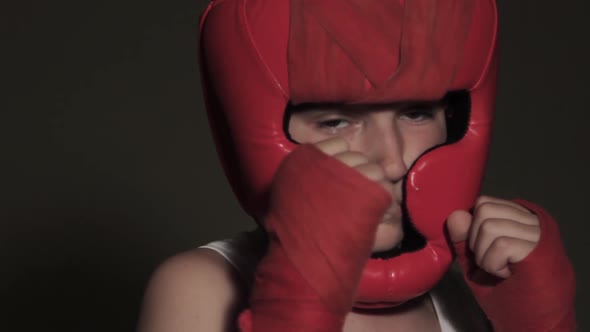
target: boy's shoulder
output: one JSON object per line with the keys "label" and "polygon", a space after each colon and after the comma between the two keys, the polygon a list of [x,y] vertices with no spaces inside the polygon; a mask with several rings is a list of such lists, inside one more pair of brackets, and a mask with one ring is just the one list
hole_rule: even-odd
{"label": "boy's shoulder", "polygon": [[215,251],[204,248],[196,248],[173,256],[164,261],[155,271],[152,275],[145,293],[142,308],[139,331],[163,331],[167,330],[184,331],[204,330],[211,331],[226,331],[229,318],[237,314],[244,304],[245,298],[240,280],[237,272],[232,265]]}
{"label": "boy's shoulder", "polygon": [[172,282],[176,285],[183,285],[187,288],[199,287],[202,283],[209,286],[220,284],[233,283],[236,273],[231,264],[216,252],[206,248],[196,248],[183,252],[179,253],[165,260],[155,271],[151,278],[150,285],[154,283],[165,283]]}

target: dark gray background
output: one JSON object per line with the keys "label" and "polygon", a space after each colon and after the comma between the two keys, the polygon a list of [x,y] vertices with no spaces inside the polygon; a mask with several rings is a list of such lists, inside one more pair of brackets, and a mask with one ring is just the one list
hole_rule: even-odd
{"label": "dark gray background", "polygon": [[[197,63],[198,16],[206,1],[24,1],[2,4],[1,32],[0,170],[0,330],[9,331],[133,331],[142,294],[151,271],[167,256],[254,225],[241,213],[220,170],[211,141],[202,104]],[[581,332],[590,330],[586,307],[590,307],[590,273],[586,263],[590,177],[588,155],[589,130],[588,93],[589,60],[587,1],[504,1],[500,4],[502,36],[501,72],[495,131],[484,192],[508,198],[523,197],[543,205],[559,219],[568,253],[573,260],[578,276],[578,316]]]}

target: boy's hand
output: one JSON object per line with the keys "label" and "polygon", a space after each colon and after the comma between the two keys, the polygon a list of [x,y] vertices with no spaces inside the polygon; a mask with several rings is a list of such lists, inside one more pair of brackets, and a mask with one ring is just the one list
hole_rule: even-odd
{"label": "boy's hand", "polygon": [[370,255],[376,229],[392,203],[392,197],[379,182],[381,178],[368,169],[374,167],[361,156],[349,153],[347,144],[341,145],[336,140],[336,146],[324,146],[300,145],[284,158],[274,177],[269,194],[269,207],[263,223],[269,239],[266,253],[257,266],[255,279],[250,296],[250,309],[242,313],[239,323],[242,331],[303,331],[330,332],[341,331],[346,316],[351,310],[364,267]]}
{"label": "boy's hand", "polygon": [[532,203],[522,200],[516,202],[483,196],[477,200],[472,214],[465,211],[455,211],[448,217],[447,228],[465,279],[479,304],[492,324],[494,331],[503,332],[521,331],[558,332],[571,332],[576,331],[574,300],[575,296],[575,273],[563,247],[557,223],[546,211]]}
{"label": "boy's hand", "polygon": [[466,211],[460,210],[455,211],[448,217],[447,226],[451,240],[455,243],[467,241],[467,245],[473,253],[474,263],[483,270],[500,278],[508,278],[511,274],[509,264],[519,262],[526,258],[539,242],[541,232],[538,217],[520,205],[510,201],[481,195],[477,200],[473,211],[473,215]]}
{"label": "boy's hand", "polygon": [[348,142],[341,138],[337,137],[321,141],[313,145],[324,153],[354,169],[368,179],[381,185],[390,195],[392,199],[392,203],[387,210],[376,229],[372,252],[389,250],[400,244],[403,238],[403,230],[401,218],[401,208],[395,193],[396,189],[393,183],[387,179],[385,171],[379,163],[370,160],[367,156],[360,152],[352,151],[349,146]]}
{"label": "boy's hand", "polygon": [[321,141],[313,145],[324,153],[331,156],[348,166],[356,170],[368,179],[376,182],[383,186],[385,190],[393,196],[393,185],[386,179],[385,172],[382,167],[378,163],[370,161],[367,156],[360,152],[351,151],[348,142],[341,138],[337,137]]}

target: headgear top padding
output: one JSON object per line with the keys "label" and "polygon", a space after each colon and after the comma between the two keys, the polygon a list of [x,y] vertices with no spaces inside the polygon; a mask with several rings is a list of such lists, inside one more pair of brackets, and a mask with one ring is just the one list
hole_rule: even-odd
{"label": "headgear top padding", "polygon": [[[373,104],[407,100],[437,100],[449,90],[462,59],[464,47],[473,12],[474,1],[408,1],[404,7],[395,1],[371,0],[325,0],[321,1],[292,1],[289,46],[289,72],[290,98],[292,103],[312,102],[367,103]],[[481,57],[475,57],[475,61],[482,61]],[[348,25],[340,22],[354,22]]]}
{"label": "headgear top padding", "polygon": [[407,174],[404,186],[406,208],[415,227],[427,240],[423,249],[386,260],[371,259],[367,265],[357,296],[358,306],[380,306],[407,300],[427,292],[444,274],[453,259],[444,234],[444,222],[452,210],[470,208],[479,190],[488,148],[497,72],[495,58],[497,22],[495,1],[491,0],[279,0],[216,0],[209,5],[201,20],[201,52],[203,83],[210,122],[224,167],[233,188],[245,210],[257,218],[264,217],[270,184],[280,162],[294,147],[284,131],[283,124],[287,103],[327,102],[336,103],[384,103],[440,99],[449,91],[468,90],[471,100],[471,114],[466,135],[458,142],[431,150],[416,161]]}

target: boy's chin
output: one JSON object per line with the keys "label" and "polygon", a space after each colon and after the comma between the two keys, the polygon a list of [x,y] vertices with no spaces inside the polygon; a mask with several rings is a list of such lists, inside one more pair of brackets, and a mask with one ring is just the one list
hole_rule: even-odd
{"label": "boy's chin", "polygon": [[390,222],[384,222],[379,225],[376,232],[375,239],[372,250],[373,255],[376,253],[390,251],[399,246],[403,238],[403,229],[401,226],[401,222],[394,223]]}

